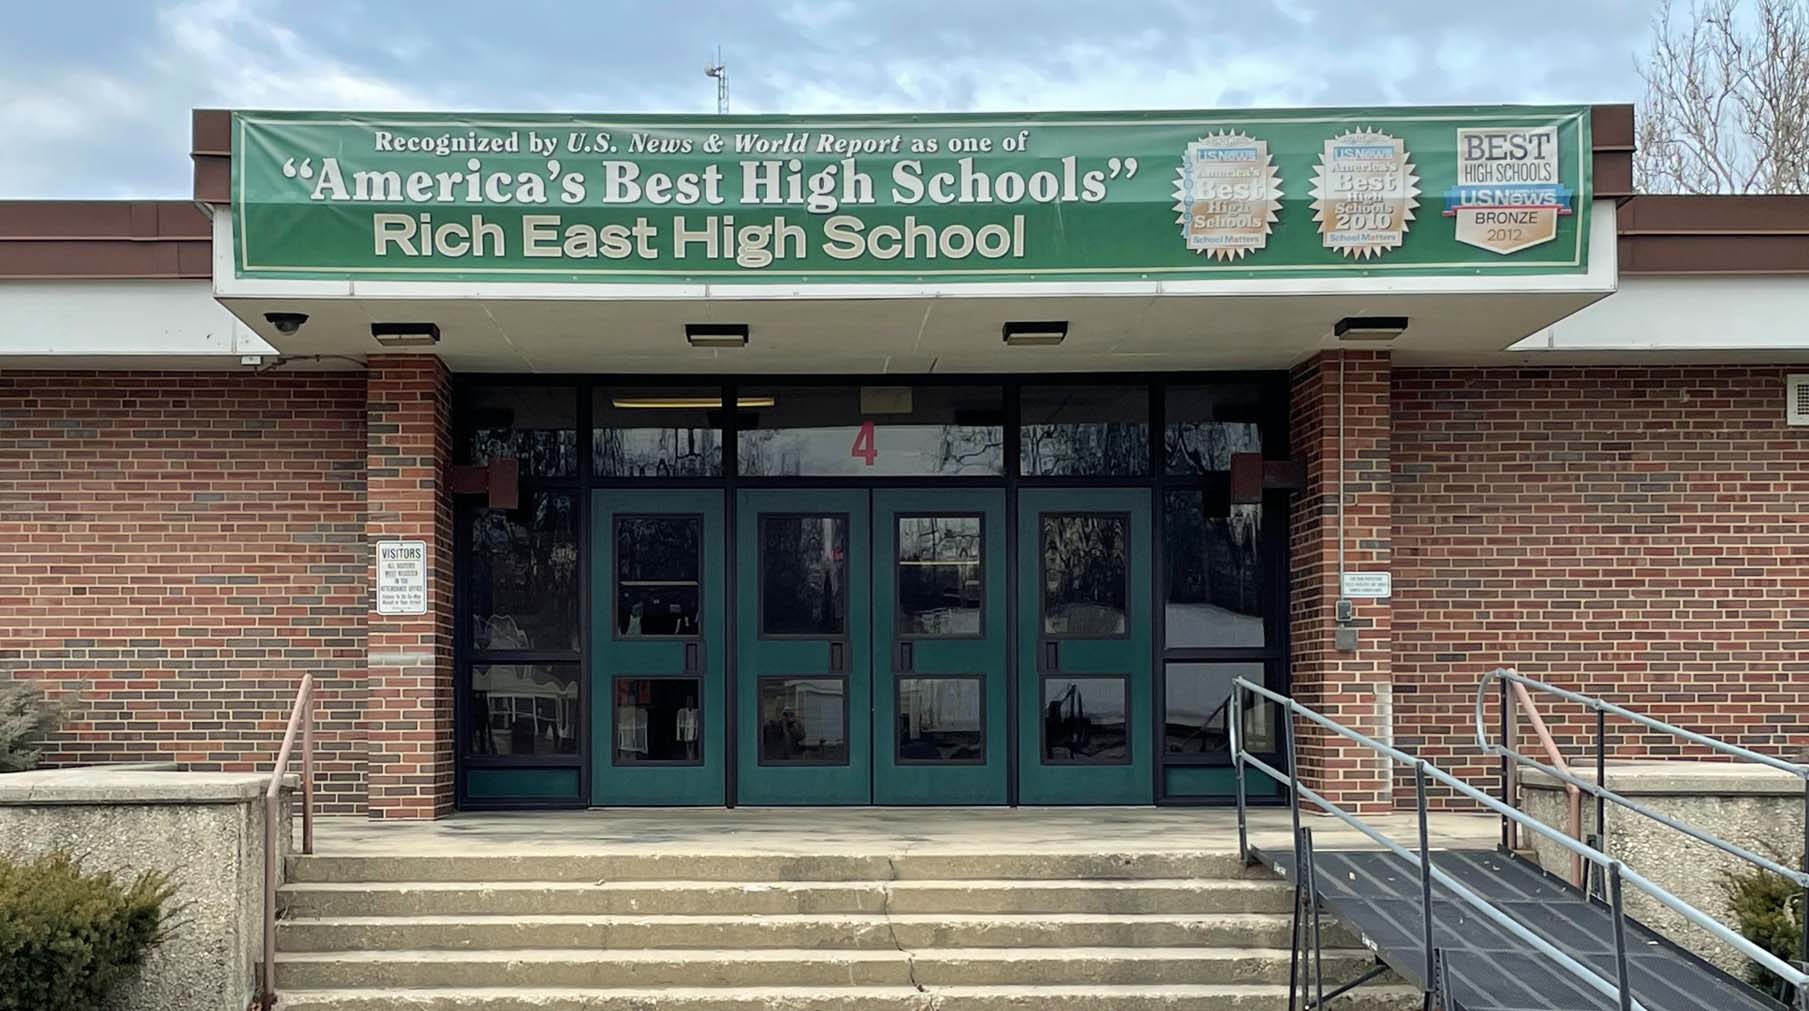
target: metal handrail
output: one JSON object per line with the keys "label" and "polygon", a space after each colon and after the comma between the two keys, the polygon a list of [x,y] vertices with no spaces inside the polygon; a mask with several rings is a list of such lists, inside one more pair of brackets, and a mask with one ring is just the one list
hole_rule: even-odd
{"label": "metal handrail", "polygon": [[275,972],[276,896],[279,867],[280,792],[298,733],[302,742],[302,773],[300,783],[303,832],[302,853],[313,853],[313,678],[311,674],[303,674],[264,798],[263,913],[263,949],[258,1006],[265,1011],[274,1007],[276,997],[274,981]]}
{"label": "metal handrail", "polygon": [[[1289,698],[1240,677],[1233,682],[1233,692],[1249,691],[1285,707],[1289,715],[1290,771],[1284,774],[1243,751],[1241,732],[1233,746],[1238,788],[1240,853],[1248,853],[1244,809],[1245,795],[1243,766],[1248,763],[1270,777],[1289,783],[1295,818],[1299,817],[1300,799],[1307,799],[1418,867],[1421,860],[1299,782],[1292,729],[1292,717],[1302,717],[1436,781],[1527,830],[1545,836],[1564,849],[1606,870],[1610,883],[1610,904],[1615,917],[1618,985],[1610,983],[1487,903],[1435,866],[1427,876],[1472,905],[1493,922],[1557,962],[1604,996],[1616,999],[1623,1011],[1639,1008],[1628,987],[1621,882],[1628,882],[1795,987],[1800,1011],[1809,1011],[1809,975],[1736,933],[1625,864],[1525,814],[1432,764],[1342,725]],[[1423,790],[1419,805],[1421,819],[1427,817]],[[1430,954],[1433,944],[1428,922],[1427,948]]]}
{"label": "metal handrail", "polygon": [[[1704,746],[1714,751],[1795,775],[1804,782],[1804,848],[1809,854],[1809,764],[1794,763],[1673,725],[1601,699],[1563,689],[1521,674],[1511,668],[1499,668],[1480,677],[1474,710],[1477,743],[1484,753],[1510,763],[1536,769],[1565,784],[1567,790],[1587,792],[1596,799],[1596,834],[1601,851],[1607,852],[1606,803],[1611,802],[1675,830],[1695,840],[1785,878],[1803,889],[1804,914],[1801,940],[1804,966],[1809,968],[1809,868],[1790,867],[1630,799],[1606,786],[1606,716],[1612,713],[1645,727]],[[1566,766],[1544,764],[1519,751],[1509,733],[1506,709],[1509,688],[1529,705],[1528,688],[1582,705],[1595,714],[1597,737],[1597,776],[1594,782],[1575,776]],[[1491,684],[1502,684],[1503,714],[1501,743],[1490,742],[1483,710]],[[1803,993],[1804,983],[1801,971],[1794,980],[1788,974],[1778,973]],[[1504,795],[1504,801],[1512,805],[1513,797]]]}
{"label": "metal handrail", "polygon": [[[1516,711],[1524,711],[1530,720],[1535,734],[1553,767],[1568,775],[1570,768],[1536,705],[1524,685],[1513,683],[1512,690]],[[1565,787],[1568,803],[1568,829],[1572,838],[1582,841],[1582,792],[1578,785],[1566,782]],[[1572,852],[1570,881],[1573,886],[1581,888],[1585,883],[1582,857]]]}

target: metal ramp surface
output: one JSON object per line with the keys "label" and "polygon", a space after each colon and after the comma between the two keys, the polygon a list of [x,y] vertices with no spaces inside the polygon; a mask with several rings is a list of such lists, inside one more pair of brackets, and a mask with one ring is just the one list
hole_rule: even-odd
{"label": "metal ramp surface", "polygon": [[[1577,977],[1483,917],[1438,885],[1433,886],[1434,933],[1455,1011],[1617,1011],[1615,1001],[1588,987]],[[1617,976],[1613,910],[1523,859],[1488,850],[1434,851],[1432,864],[1539,936],[1609,980]],[[1397,854],[1381,850],[1343,851],[1318,850],[1312,854],[1322,909],[1361,935],[1382,962],[1423,990],[1433,989],[1425,974],[1421,877],[1418,868]],[[1625,922],[1630,991],[1648,1011],[1786,1011],[1790,1010],[1628,917]],[[1294,852],[1266,852],[1252,847],[1251,855],[1292,881],[1297,880]]]}

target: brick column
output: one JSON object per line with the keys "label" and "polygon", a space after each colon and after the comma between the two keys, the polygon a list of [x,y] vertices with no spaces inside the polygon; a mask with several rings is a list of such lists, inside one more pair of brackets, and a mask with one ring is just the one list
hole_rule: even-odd
{"label": "brick column", "polygon": [[[1386,713],[1391,710],[1390,605],[1386,599],[1353,601],[1359,646],[1352,652],[1337,649],[1335,609],[1339,596],[1339,390],[1342,365],[1343,417],[1344,558],[1346,571],[1388,572],[1392,521],[1390,473],[1390,360],[1388,352],[1335,350],[1321,353],[1293,370],[1290,426],[1293,455],[1306,465],[1306,489],[1297,497],[1291,520],[1291,642],[1293,695],[1303,704],[1366,734],[1387,738]],[[1377,814],[1392,809],[1389,763],[1361,746],[1304,722],[1298,724],[1300,773],[1307,784],[1349,810]]]}
{"label": "brick column", "polygon": [[428,553],[428,609],[423,616],[378,615],[373,589],[368,613],[368,813],[371,818],[432,818],[450,813],[453,806],[453,535],[451,501],[446,479],[451,450],[449,374],[438,358],[430,355],[383,355],[370,357],[367,376],[367,539],[374,588],[376,541],[397,539],[425,541]]}

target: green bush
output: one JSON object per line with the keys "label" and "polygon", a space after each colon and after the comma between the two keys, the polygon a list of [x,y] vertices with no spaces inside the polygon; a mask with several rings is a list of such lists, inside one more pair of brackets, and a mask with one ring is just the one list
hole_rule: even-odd
{"label": "green bush", "polygon": [[54,852],[22,860],[0,855],[0,1011],[92,1011],[125,974],[140,964],[151,948],[162,941],[169,926],[171,911],[165,908],[173,890],[166,873],[148,870],[127,884],[108,872],[84,873],[78,860],[65,852]]}
{"label": "green bush", "polygon": [[[1750,869],[1724,874],[1721,882],[1742,936],[1786,962],[1797,962],[1804,958],[1802,944],[1803,890],[1784,876],[1755,867]],[[1748,982],[1770,994],[1783,994],[1785,1000],[1791,999],[1783,980],[1759,965],[1748,962]],[[1782,864],[1789,858],[1781,853],[1773,853],[1771,858]],[[1804,854],[1803,866],[1809,870],[1809,854]]]}
{"label": "green bush", "polygon": [[0,682],[0,773],[28,770],[36,766],[43,741],[57,729],[63,718],[64,706],[46,697],[41,686],[35,681],[13,677]]}

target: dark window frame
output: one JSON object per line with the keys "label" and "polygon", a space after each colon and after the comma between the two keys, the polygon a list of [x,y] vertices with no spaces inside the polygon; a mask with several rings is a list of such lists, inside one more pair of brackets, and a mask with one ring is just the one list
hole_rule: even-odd
{"label": "dark window frame", "polygon": [[[1123,510],[1062,509],[1037,512],[1036,542],[1038,546],[1037,609],[1037,641],[1127,641],[1132,638],[1130,627],[1133,617],[1131,613],[1131,582],[1132,570],[1131,557],[1134,526],[1131,512]],[[1125,604],[1124,611],[1124,632],[1112,635],[1086,635],[1070,633],[1055,634],[1048,631],[1048,581],[1047,556],[1043,536],[1046,521],[1051,517],[1066,518],[1088,517],[1114,519],[1122,523],[1125,560],[1123,583]]]}
{"label": "dark window frame", "polygon": [[[611,578],[610,639],[616,642],[695,642],[704,639],[705,604],[707,595],[704,591],[705,574],[704,557],[707,523],[704,513],[679,512],[667,513],[636,512],[632,513],[614,513],[611,520],[612,554]],[[697,607],[697,632],[689,635],[651,635],[629,636],[620,631],[616,613],[621,597],[621,559],[620,555],[621,527],[624,520],[668,520],[679,519],[695,522],[698,530],[696,563],[698,576],[696,583],[698,592]]]}
{"label": "dark window frame", "polygon": [[[704,675],[695,673],[653,673],[649,674],[618,673],[610,675],[610,716],[609,727],[612,738],[609,743],[611,768],[692,768],[707,765],[704,755],[707,739],[707,708],[704,704]],[[618,701],[622,681],[657,681],[691,681],[697,685],[698,717],[697,737],[698,745],[698,759],[692,760],[623,760],[614,738],[617,728]]]}
{"label": "dark window frame", "polygon": [[[757,543],[755,580],[757,635],[759,641],[847,641],[852,637],[850,605],[853,587],[849,585],[851,539],[853,534],[851,514],[845,511],[801,512],[763,512],[756,513],[755,532]],[[765,583],[767,560],[766,522],[771,519],[836,519],[842,523],[843,553],[838,563],[843,591],[840,629],[834,633],[767,633],[767,597]]]}
{"label": "dark window frame", "polygon": [[[1127,672],[1043,673],[1038,676],[1038,702],[1039,764],[1048,767],[1120,767],[1134,764],[1136,744],[1136,714],[1132,713],[1131,694],[1131,674]],[[1125,756],[1122,760],[1101,761],[1085,759],[1052,759],[1048,737],[1048,723],[1046,718],[1048,703],[1048,684],[1052,681],[1089,681],[1118,681],[1122,687],[1125,734]]]}
{"label": "dark window frame", "polygon": [[763,722],[756,725],[755,752],[758,766],[769,768],[846,768],[853,764],[853,732],[850,706],[851,676],[847,674],[820,673],[816,674],[759,674],[755,680],[755,715],[763,720],[765,685],[769,682],[832,681],[842,684],[841,703],[844,735],[843,739],[844,757],[840,762],[814,759],[769,759],[764,752]]}
{"label": "dark window frame", "polygon": [[895,545],[891,564],[894,571],[894,636],[897,640],[917,642],[958,641],[978,641],[988,639],[988,623],[987,590],[990,577],[986,557],[987,536],[985,512],[970,510],[953,510],[945,512],[921,511],[894,513],[895,519],[899,524],[908,519],[973,519],[979,523],[979,552],[978,559],[980,570],[979,631],[975,633],[947,634],[904,632],[906,613],[903,608],[903,582],[904,572],[902,562],[897,556],[904,540],[896,524],[893,531]]}
{"label": "dark window frame", "polygon": [[[893,675],[894,719],[890,731],[893,738],[893,763],[902,766],[936,768],[985,766],[990,755],[991,736],[988,732],[987,678],[983,672],[928,673],[902,673]],[[980,756],[973,759],[907,758],[902,754],[903,742],[897,720],[902,713],[903,688],[906,681],[939,681],[972,681],[978,685]]]}

